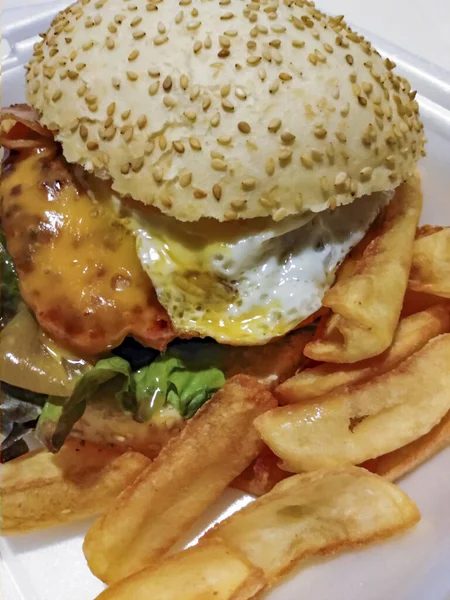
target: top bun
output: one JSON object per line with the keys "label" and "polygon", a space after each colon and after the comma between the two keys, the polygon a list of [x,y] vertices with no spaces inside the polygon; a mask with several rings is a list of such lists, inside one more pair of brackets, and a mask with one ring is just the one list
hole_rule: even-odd
{"label": "top bun", "polygon": [[104,178],[111,178],[114,190],[156,207],[180,220],[194,221],[206,216],[221,220],[270,216],[277,220],[304,210],[320,211],[351,202],[357,197],[394,188],[413,172],[423,149],[424,139],[415,96],[406,80],[394,74],[392,61],[382,59],[368,41],[347,27],[342,17],[328,17],[304,0],[261,0],[246,3],[239,0],[81,0],[59,14],[35,50],[27,76],[27,99],[62,144],[65,157]]}

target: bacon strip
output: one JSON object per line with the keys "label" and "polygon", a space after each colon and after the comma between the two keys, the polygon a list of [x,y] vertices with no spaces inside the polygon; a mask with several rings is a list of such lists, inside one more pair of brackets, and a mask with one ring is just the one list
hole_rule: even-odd
{"label": "bacon strip", "polygon": [[18,151],[47,146],[53,143],[53,133],[39,123],[38,115],[32,108],[25,104],[17,104],[0,110],[1,141],[1,145],[5,148]]}

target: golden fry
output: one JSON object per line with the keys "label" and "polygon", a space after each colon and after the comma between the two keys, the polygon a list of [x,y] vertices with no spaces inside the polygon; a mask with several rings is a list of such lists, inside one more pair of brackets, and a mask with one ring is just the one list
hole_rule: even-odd
{"label": "golden fry", "polygon": [[256,420],[255,425],[265,442],[284,462],[286,468],[295,472],[310,471],[326,467],[330,468],[348,464],[359,464],[398,449],[425,435],[440,422],[450,409],[450,334],[445,334],[430,341],[419,351],[392,370],[369,381],[347,388],[341,388],[315,402],[286,406],[270,411]]}
{"label": "golden fry", "polygon": [[83,442],[67,441],[57,456],[45,450],[34,451],[11,461],[2,466],[0,491],[2,502],[2,535],[10,535],[42,529],[86,518],[104,512],[122,490],[133,481],[136,477],[150,462],[145,456],[132,452],[122,454],[111,448]]}
{"label": "golden fry", "polygon": [[263,574],[244,559],[219,542],[206,542],[178,554],[153,567],[148,567],[113,585],[101,594],[97,600],[237,600],[249,600],[265,585]]}
{"label": "golden fry", "polygon": [[329,393],[343,385],[352,385],[358,382],[365,381],[388,371],[419,350],[431,339],[439,335],[450,331],[450,306],[440,304],[424,311],[401,320],[391,347],[384,353],[378,357],[351,365],[341,365],[325,363],[316,367],[302,371],[277,388],[275,393],[281,404],[292,404],[309,401]]}
{"label": "golden fry", "polygon": [[395,451],[364,463],[363,467],[386,478],[390,481],[394,481],[405,475],[419,466],[446,447],[450,445],[450,411],[440,423],[433,428],[429,433],[415,441]]}
{"label": "golden fry", "polygon": [[446,298],[450,298],[450,227],[445,228],[439,227],[424,226],[420,228],[414,245],[412,266],[410,276],[409,286],[412,290]]}
{"label": "golden fry", "polygon": [[400,316],[412,260],[412,248],[422,206],[422,195],[418,173],[399,188],[381,220],[362,243],[346,260],[339,273],[337,282],[324,297],[323,305],[333,311],[320,338],[307,345],[305,349],[306,356],[320,362],[353,363],[379,355],[391,345]]}
{"label": "golden fry", "polygon": [[227,382],[223,388],[189,421],[179,437],[173,439],[162,451],[156,460],[118,498],[107,513],[95,523],[86,536],[84,550],[89,565],[93,573],[107,583],[117,581],[146,566],[166,552],[182,534],[244,469],[251,463],[262,450],[262,443],[252,424],[255,418],[276,405],[276,401],[270,393],[254,379],[246,376],[236,376]]}
{"label": "golden fry", "polygon": [[443,298],[420,292],[415,292],[409,288],[406,292],[402,309],[402,318],[404,318],[428,309],[435,305],[443,303]]}
{"label": "golden fry", "polygon": [[415,524],[420,517],[417,507],[400,489],[383,479],[357,467],[350,467],[332,471],[322,470],[289,478],[281,482],[270,492],[217,526],[205,535],[206,540],[223,542],[232,549],[240,552],[254,565],[262,570],[271,584],[300,560],[319,554],[328,554],[388,537]]}

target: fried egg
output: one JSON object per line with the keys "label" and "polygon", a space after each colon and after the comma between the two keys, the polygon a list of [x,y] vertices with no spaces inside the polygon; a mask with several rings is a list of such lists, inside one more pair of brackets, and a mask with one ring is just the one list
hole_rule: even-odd
{"label": "fried egg", "polygon": [[291,217],[277,223],[269,219],[256,219],[222,223],[207,219],[192,223],[183,223],[157,212],[134,212],[131,227],[135,230],[138,256],[153,284],[160,302],[168,312],[175,330],[182,336],[210,336],[219,342],[237,345],[258,345],[287,333],[320,308],[324,294],[334,282],[336,270],[350,250],[361,240],[380,212],[392,198],[393,193],[377,193],[332,211]]}

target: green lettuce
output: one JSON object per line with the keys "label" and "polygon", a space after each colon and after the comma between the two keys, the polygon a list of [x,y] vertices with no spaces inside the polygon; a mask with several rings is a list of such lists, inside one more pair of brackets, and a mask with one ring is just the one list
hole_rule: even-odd
{"label": "green lettuce", "polygon": [[138,421],[145,422],[166,404],[173,406],[183,418],[190,418],[225,382],[225,377],[219,366],[221,357],[209,345],[193,342],[173,346],[170,350],[156,358],[152,363],[133,372],[129,362],[117,356],[99,361],[94,368],[83,375],[77,383],[73,392],[69,398],[49,397],[39,418],[37,431],[39,436],[53,453],[59,450],[75,424],[82,416],[88,403],[95,400],[96,395],[103,386],[114,384],[116,400],[121,403],[123,410]]}
{"label": "green lettuce", "polygon": [[84,374],[78,381],[71,396],[67,398],[52,396],[48,398],[38,422],[37,431],[38,436],[51,451],[55,452],[59,450],[75,424],[81,417],[86,409],[87,403],[95,397],[100,388],[106,384],[114,382],[118,388],[115,395],[116,399],[121,402],[125,411],[133,407],[134,395],[134,381],[129,363],[120,357],[115,356],[107,359],[100,360],[93,369]]}
{"label": "green lettuce", "polygon": [[21,299],[17,274],[11,257],[7,251],[5,234],[0,227],[0,262],[1,284],[0,322],[0,330],[16,315]]}
{"label": "green lettuce", "polygon": [[217,391],[225,384],[225,377],[222,370],[213,364],[210,355],[207,361],[207,354],[195,347],[193,343],[173,347],[169,352],[161,355],[150,365],[139,370],[135,376],[136,386],[137,412],[136,419],[142,421],[146,421],[167,402],[177,410],[182,417],[191,418],[200,407]]}

